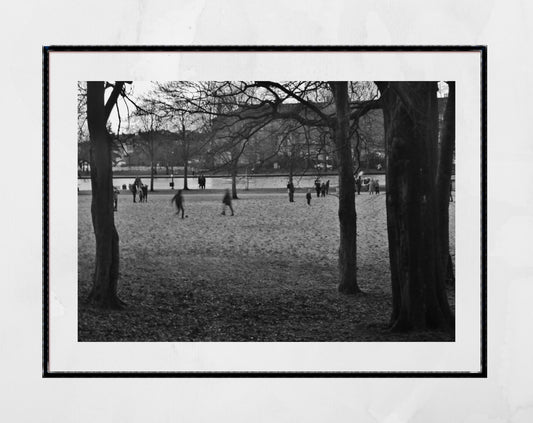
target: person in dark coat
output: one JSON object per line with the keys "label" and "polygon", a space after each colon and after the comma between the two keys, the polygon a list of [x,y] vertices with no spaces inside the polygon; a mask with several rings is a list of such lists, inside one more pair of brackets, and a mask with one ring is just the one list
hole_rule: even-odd
{"label": "person in dark coat", "polygon": [[294,202],[294,194],[295,190],[294,185],[292,182],[293,181],[289,181],[288,185],[287,183],[287,188],[289,196],[289,202]]}
{"label": "person in dark coat", "polygon": [[321,189],[321,183],[319,178],[318,177],[315,181],[315,188],[317,199],[320,195]]}
{"label": "person in dark coat", "polygon": [[132,193],[133,197],[133,202],[136,203],[137,186],[134,184],[130,184],[129,188]]}
{"label": "person in dark coat", "polygon": [[308,189],[306,195],[306,200],[308,205],[310,206],[312,197],[311,190],[312,189]]}
{"label": "person in dark coat", "polygon": [[140,196],[140,192],[142,188],[142,182],[140,177],[138,175],[134,180],[133,185],[129,187],[133,195],[133,201],[135,204],[136,200],[136,196],[138,192]]}
{"label": "person in dark coat", "polygon": [[184,216],[184,208],[183,203],[184,203],[183,199],[182,190],[178,190],[178,191],[174,196],[171,201],[171,204],[175,203],[177,210],[176,214],[180,215],[179,214],[181,210],[181,217],[183,220]]}
{"label": "person in dark coat", "polygon": [[222,215],[225,215],[226,206],[227,208],[228,206],[231,211],[231,216],[234,216],[234,211],[232,205],[232,201],[231,194],[229,189],[226,189],[224,196],[222,201],[223,203]]}
{"label": "person in dark coat", "polygon": [[322,183],[321,188],[321,196],[324,197],[325,197],[326,193],[326,187],[325,183]]}
{"label": "person in dark coat", "polygon": [[146,185],[142,185],[143,201],[146,202],[147,202],[148,194],[148,186]]}
{"label": "person in dark coat", "polygon": [[362,183],[360,175],[358,178],[357,176],[356,183],[356,190],[358,195],[360,195],[360,193]]}
{"label": "person in dark coat", "polygon": [[327,180],[326,185],[326,195],[329,195],[329,190],[330,180]]}

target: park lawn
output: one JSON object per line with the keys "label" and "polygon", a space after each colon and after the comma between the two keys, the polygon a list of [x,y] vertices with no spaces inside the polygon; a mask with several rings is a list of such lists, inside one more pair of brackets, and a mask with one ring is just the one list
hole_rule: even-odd
{"label": "park lawn", "polygon": [[[121,194],[115,220],[120,239],[120,268],[119,297],[129,305],[124,311],[103,311],[85,302],[91,286],[95,246],[90,213],[91,195],[79,195],[78,200],[78,247],[79,341],[428,341],[454,341],[454,333],[438,332],[395,334],[387,330],[392,303],[386,229],[385,196],[363,194],[357,197],[358,229],[358,280],[364,295],[347,296],[337,292],[338,198],[333,195],[322,198],[313,197],[311,206],[306,205],[304,194],[297,193],[293,204],[284,193],[240,193],[241,199],[234,201],[235,216],[221,216],[221,194],[194,193],[185,193],[186,219],[179,219],[170,203],[171,194],[149,194],[148,203],[133,203],[130,195]],[[454,252],[454,216],[452,203],[450,213],[451,241]],[[449,289],[450,302],[454,308],[454,291]]]}

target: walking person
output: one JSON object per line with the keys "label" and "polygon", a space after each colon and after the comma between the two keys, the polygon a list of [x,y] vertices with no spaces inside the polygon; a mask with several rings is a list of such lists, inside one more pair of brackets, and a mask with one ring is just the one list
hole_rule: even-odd
{"label": "walking person", "polygon": [[321,196],[324,197],[325,197],[326,193],[326,187],[325,183],[322,183],[321,188]]}
{"label": "walking person", "polygon": [[171,204],[175,203],[177,210],[176,214],[180,215],[179,214],[181,210],[181,217],[183,220],[184,216],[184,208],[183,203],[184,203],[183,199],[182,190],[178,190],[178,191],[174,196],[171,201]]}
{"label": "walking person", "polygon": [[289,181],[287,185],[287,188],[289,196],[289,202],[294,202],[294,194],[295,190],[294,185],[292,182],[293,181]]}
{"label": "walking person", "polygon": [[326,195],[329,195],[329,190],[330,180],[327,180],[326,185]]}
{"label": "walking person", "polygon": [[361,178],[359,175],[356,180],[356,190],[358,195],[360,195],[361,186],[362,184]]}
{"label": "walking person", "polygon": [[311,205],[312,194],[311,193],[311,189],[308,189],[306,195],[306,199],[308,207],[309,206]]}
{"label": "walking person", "polygon": [[223,206],[222,213],[220,214],[224,215],[226,214],[225,211],[228,206],[231,211],[231,216],[234,216],[234,211],[232,205],[232,201],[231,194],[229,189],[226,189],[222,202],[223,202]]}
{"label": "walking person", "polygon": [[380,191],[380,188],[378,179],[374,180],[375,184],[374,188],[375,194],[379,195]]}
{"label": "walking person", "polygon": [[320,195],[321,189],[321,183],[319,178],[318,177],[315,181],[315,188],[317,199]]}

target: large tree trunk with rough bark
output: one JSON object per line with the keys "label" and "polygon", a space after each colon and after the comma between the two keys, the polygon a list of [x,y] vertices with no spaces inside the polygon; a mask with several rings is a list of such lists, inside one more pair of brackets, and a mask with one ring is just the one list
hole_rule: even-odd
{"label": "large tree trunk with rough bark", "polygon": [[347,82],[329,82],[334,95],[336,110],[336,116],[334,124],[334,135],[339,165],[339,207],[338,212],[340,228],[339,263],[340,282],[338,288],[340,292],[347,294],[355,294],[360,292],[357,282],[357,246],[356,242],[357,220],[355,205],[355,181],[353,173],[353,166],[351,144],[349,137],[349,119],[348,86]]}
{"label": "large tree trunk with rough bark", "polygon": [[391,328],[398,331],[452,328],[454,321],[447,299],[444,282],[446,270],[442,268],[439,225],[448,224],[437,217],[438,205],[438,192],[435,181],[438,147],[438,116],[436,92],[438,84],[431,82],[400,82],[396,83],[377,83],[381,93],[385,125],[387,190],[386,191],[388,236],[393,298],[393,308],[391,318]]}
{"label": "large tree trunk with rough bark", "polygon": [[111,140],[106,128],[107,115],[104,105],[104,82],[87,82],[87,117],[91,148],[91,175],[92,195],[91,212],[96,242],[96,250],[95,271],[93,277],[93,286],[88,299],[105,308],[121,308],[124,304],[117,296],[119,269],[119,237],[114,223],[112,167],[111,154]]}

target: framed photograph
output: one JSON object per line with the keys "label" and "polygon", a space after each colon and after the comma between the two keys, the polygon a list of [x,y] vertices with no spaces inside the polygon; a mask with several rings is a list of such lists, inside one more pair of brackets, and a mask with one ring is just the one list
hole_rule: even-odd
{"label": "framed photograph", "polygon": [[487,51],[485,46],[203,47],[52,46],[43,48],[43,231],[43,377],[487,377],[486,211]]}

